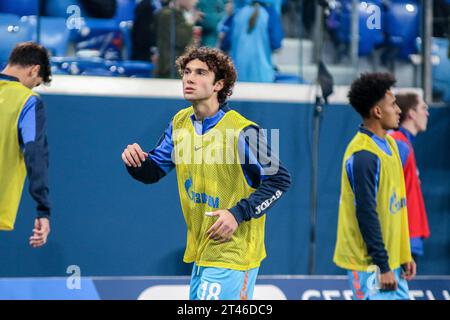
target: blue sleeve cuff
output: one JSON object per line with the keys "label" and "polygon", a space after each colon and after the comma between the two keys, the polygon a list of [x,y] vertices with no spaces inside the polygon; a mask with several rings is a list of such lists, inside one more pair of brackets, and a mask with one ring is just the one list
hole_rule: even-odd
{"label": "blue sleeve cuff", "polygon": [[250,220],[246,215],[244,211],[238,206],[240,205],[236,205],[236,206],[228,210],[233,214],[233,215],[238,223],[239,224],[241,224],[241,222]]}
{"label": "blue sleeve cuff", "polygon": [[50,217],[50,211],[46,210],[48,211],[43,210],[45,211],[41,210],[38,210],[37,214],[37,218],[45,218],[49,219]]}

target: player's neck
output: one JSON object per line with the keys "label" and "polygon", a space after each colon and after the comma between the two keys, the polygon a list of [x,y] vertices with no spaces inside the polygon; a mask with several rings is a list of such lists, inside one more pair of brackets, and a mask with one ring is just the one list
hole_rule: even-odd
{"label": "player's neck", "polygon": [[418,130],[415,125],[412,121],[405,121],[401,126],[407,130],[414,136],[416,136],[418,132]]}
{"label": "player's neck", "polygon": [[1,73],[11,77],[14,77],[20,80],[23,76],[22,74],[23,72],[21,69],[14,66],[11,66],[7,65],[1,72]]}
{"label": "player's neck", "polygon": [[385,138],[387,134],[387,130],[382,127],[379,121],[374,120],[370,119],[365,119],[363,122],[363,126],[370,131],[380,138]]}
{"label": "player's neck", "polygon": [[219,111],[220,105],[217,99],[213,100],[209,99],[211,100],[193,102],[193,107],[196,120],[201,121],[203,121],[205,118],[210,117],[214,115]]}

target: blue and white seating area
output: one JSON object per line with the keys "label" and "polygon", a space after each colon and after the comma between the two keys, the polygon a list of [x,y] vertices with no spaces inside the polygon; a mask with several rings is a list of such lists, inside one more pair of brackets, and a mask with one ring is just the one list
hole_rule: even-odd
{"label": "blue and white seating area", "polygon": [[[39,10],[38,0],[17,0],[17,1],[0,2],[0,36],[2,40],[0,46],[0,64],[5,64],[12,49],[17,43],[25,41],[38,41],[51,51],[52,70],[56,74],[141,77],[148,78],[152,76],[153,64],[143,61],[131,61],[126,59],[130,56],[131,44],[130,35],[136,0],[118,0],[116,14],[112,19],[99,19],[86,17],[82,11],[77,0],[50,0],[44,1],[44,7],[39,11],[45,15],[38,18],[37,14]],[[76,5],[80,8],[81,20],[74,16],[73,6],[69,11],[68,7]]]}

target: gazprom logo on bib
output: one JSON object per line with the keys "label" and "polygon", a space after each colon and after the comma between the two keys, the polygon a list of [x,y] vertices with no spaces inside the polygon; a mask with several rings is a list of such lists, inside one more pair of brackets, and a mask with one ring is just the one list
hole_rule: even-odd
{"label": "gazprom logo on bib", "polygon": [[192,179],[190,176],[185,182],[185,189],[189,199],[194,202],[197,203],[203,203],[203,204],[207,203],[208,206],[215,209],[219,208],[219,197],[215,197],[207,194],[203,192],[204,193],[199,193],[192,190],[190,190],[192,186]]}
{"label": "gazprom logo on bib", "polygon": [[395,214],[401,210],[402,208],[406,206],[406,199],[405,197],[398,199],[396,192],[394,191],[390,198],[390,202],[389,209],[391,214]]}

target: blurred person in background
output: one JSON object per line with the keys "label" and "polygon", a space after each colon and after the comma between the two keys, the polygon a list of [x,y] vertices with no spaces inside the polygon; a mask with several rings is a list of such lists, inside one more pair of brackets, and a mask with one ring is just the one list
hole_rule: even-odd
{"label": "blurred person in background", "polygon": [[419,172],[417,168],[413,145],[415,139],[418,133],[426,131],[429,115],[428,106],[423,99],[416,93],[402,93],[396,95],[396,101],[402,112],[400,116],[400,124],[399,129],[390,133],[397,143],[403,167],[407,197],[408,220],[411,250],[414,261],[417,263],[419,257],[424,255],[424,239],[429,238],[430,233],[426,211],[421,188],[421,183],[419,177]]}
{"label": "blurred person in background", "polygon": [[157,13],[162,9],[162,5],[160,0],[142,0],[137,5],[134,12],[135,16],[131,33],[132,47],[132,54],[131,59],[134,60],[147,61],[156,63],[157,51],[156,44],[155,23]]}
{"label": "blurred person in background", "polygon": [[217,47],[218,41],[218,25],[225,15],[225,6],[227,2],[226,0],[200,0],[197,7],[204,15],[202,20],[198,24],[202,29],[202,34],[201,45],[209,47]]}
{"label": "blurred person in background", "polygon": [[284,35],[280,16],[275,10],[272,0],[258,0],[246,5],[230,16],[224,24],[225,28],[224,30],[225,34],[221,47],[224,51],[230,51],[232,57],[235,63],[238,74],[239,81],[252,82],[274,82],[275,78],[275,70],[272,61],[272,52],[280,48]]}
{"label": "blurred person in background", "polygon": [[159,11],[156,17],[155,31],[156,37],[156,41],[158,52],[157,67],[156,65],[155,75],[160,78],[177,78],[178,76],[175,65],[176,58],[182,54],[188,46],[190,46],[193,42],[194,25],[202,19],[202,13],[196,9],[198,0],[174,0],[166,7]]}

